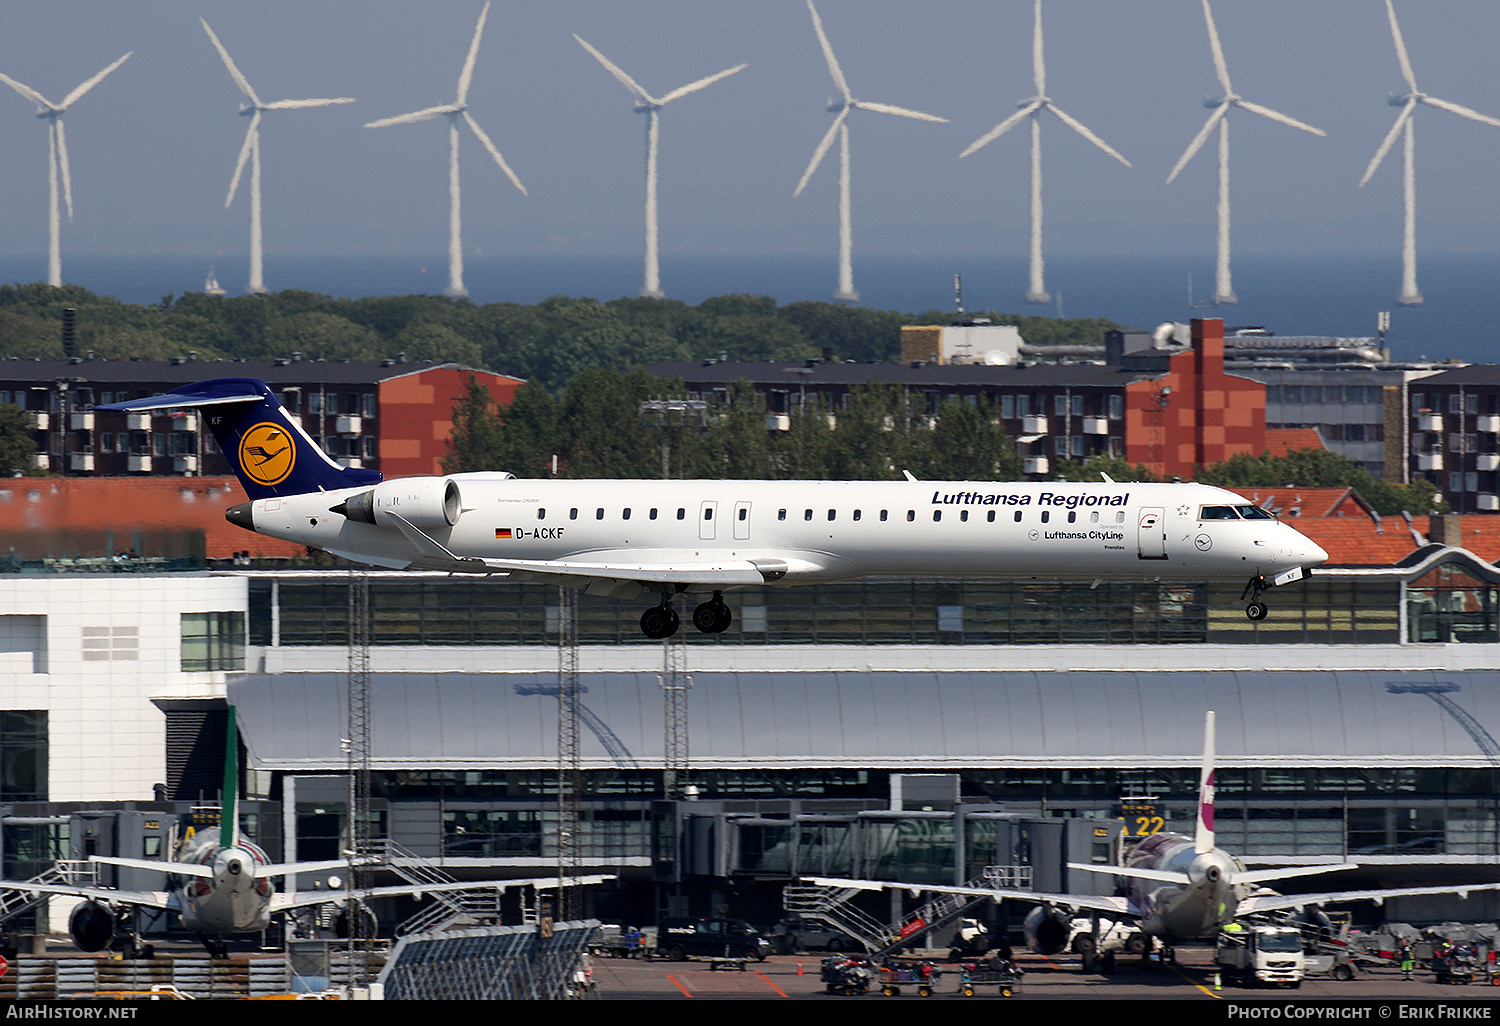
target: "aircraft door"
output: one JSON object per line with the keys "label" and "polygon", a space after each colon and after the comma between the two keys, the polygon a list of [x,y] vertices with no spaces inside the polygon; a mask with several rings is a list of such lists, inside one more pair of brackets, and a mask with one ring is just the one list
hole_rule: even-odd
{"label": "aircraft door", "polygon": [[1138,523],[1138,556],[1142,559],[1168,559],[1165,549],[1166,537],[1165,509],[1160,507],[1148,507],[1140,509]]}
{"label": "aircraft door", "polygon": [[714,540],[716,536],[716,516],[718,503],[714,501],[703,501],[700,508],[699,529],[700,540]]}
{"label": "aircraft door", "polygon": [[735,504],[733,528],[733,535],[735,540],[741,541],[750,540],[750,514],[752,503],[747,501],[740,501]]}

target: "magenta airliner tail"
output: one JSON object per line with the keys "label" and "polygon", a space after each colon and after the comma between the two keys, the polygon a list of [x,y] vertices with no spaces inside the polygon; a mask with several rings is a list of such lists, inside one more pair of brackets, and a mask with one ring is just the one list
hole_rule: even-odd
{"label": "magenta airliner tail", "polygon": [[1206,713],[1203,751],[1194,848],[1195,852],[1199,854],[1210,852],[1215,848],[1214,804],[1215,798],[1215,774],[1214,761],[1215,713],[1211,710]]}

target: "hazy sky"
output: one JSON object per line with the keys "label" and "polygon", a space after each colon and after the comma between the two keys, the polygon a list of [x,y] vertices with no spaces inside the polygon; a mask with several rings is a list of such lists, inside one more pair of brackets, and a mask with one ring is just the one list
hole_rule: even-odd
{"label": "hazy sky", "polygon": [[[482,4],[476,0],[239,0],[7,0],[0,12],[0,70],[55,100],[129,49],[135,55],[66,116],[77,217],[64,228],[63,257],[115,253],[186,253],[242,259],[248,242],[248,195],[223,203],[247,120],[236,115],[240,96],[197,21],[206,17],[263,100],[352,95],[355,105],[267,113],[262,128],[267,253],[442,253],[447,235],[446,124],[442,121],[371,130],[362,123],[449,101]],[[487,21],[469,107],[530,190],[522,197],[469,136],[462,142],[466,251],[600,254],[641,249],[644,125],[627,92],[570,38],[581,35],[657,95],[742,61],[748,70],[668,106],[662,115],[662,251],[672,253],[834,252],[836,225],[836,152],[798,199],[791,192],[831,117],[824,107],[834,92],[802,0],[497,0]],[[1031,0],[821,0],[818,10],[856,96],[950,117],[945,126],[856,111],[852,119],[855,252],[1026,252],[1028,143],[1024,126],[961,162],[957,154],[1031,95]],[[1231,114],[1235,251],[1398,253],[1401,207],[1399,145],[1367,187],[1355,185],[1396,114],[1386,96],[1404,90],[1381,0],[1219,0],[1214,9],[1237,93],[1328,131],[1324,140],[1239,111]],[[1218,92],[1199,0],[1046,0],[1049,95],[1133,162],[1126,170],[1050,118],[1043,128],[1048,253],[1159,253],[1212,248],[1216,175],[1211,143],[1170,187],[1164,178],[1208,114],[1202,101]],[[1426,107],[1417,114],[1419,253],[1500,249],[1500,130]],[[1402,0],[1397,6],[1419,85],[1430,94],[1500,117],[1500,5],[1489,0]],[[30,103],[0,87],[0,252],[43,252],[46,227],[46,131]]]}

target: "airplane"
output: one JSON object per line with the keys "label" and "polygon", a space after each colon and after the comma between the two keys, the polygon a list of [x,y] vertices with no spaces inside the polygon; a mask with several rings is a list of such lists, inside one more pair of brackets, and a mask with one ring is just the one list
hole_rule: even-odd
{"label": "airplane", "polygon": [[252,531],[379,567],[474,574],[573,586],[589,594],[629,599],[651,590],[661,598],[640,617],[641,633],[658,640],[675,634],[681,622],[673,604],[677,594],[712,594],[690,614],[700,633],[721,633],[732,623],[722,592],[737,587],[827,582],[874,576],[947,576],[1017,579],[1244,581],[1251,621],[1267,616],[1262,591],[1303,579],[1328,557],[1324,549],[1243,497],[1218,487],[1186,483],[924,482],[910,476],[899,482],[521,480],[504,471],[384,480],[377,471],[335,464],[285,411],[264,381],[223,377],[191,384],[164,395],[97,406],[101,412],[199,408],[251,500],[226,511],[229,522]]}
{"label": "airplane", "polygon": [[[825,877],[804,877],[813,885],[858,890],[916,890],[1038,903],[1023,923],[1027,946],[1046,956],[1062,951],[1073,937],[1073,918],[1083,916],[1094,919],[1094,937],[1083,947],[1083,971],[1092,973],[1097,952],[1099,917],[1134,926],[1146,941],[1146,951],[1159,940],[1163,959],[1171,961],[1176,943],[1211,938],[1222,928],[1242,917],[1279,912],[1302,913],[1325,905],[1360,900],[1382,901],[1395,897],[1456,893],[1465,898],[1473,891],[1500,890],[1500,883],[1380,889],[1283,895],[1263,889],[1266,882],[1361,868],[1355,863],[1292,866],[1248,871],[1239,859],[1216,846],[1214,823],[1215,791],[1214,748],[1215,712],[1206,712],[1204,747],[1195,833],[1191,836],[1163,831],[1144,838],[1127,853],[1121,865],[1067,864],[1070,869],[1125,878],[1129,884],[1125,895],[1052,894],[1015,888],[951,887]],[[1112,962],[1112,953],[1106,956],[1106,973]]]}
{"label": "airplane", "polygon": [[[134,929],[135,910],[143,908],[176,912],[184,929],[195,933],[211,957],[222,958],[228,954],[224,936],[265,932],[274,916],[317,905],[346,906],[355,892],[339,888],[337,877],[328,881],[331,889],[277,894],[271,878],[304,873],[325,873],[349,868],[348,859],[273,864],[259,846],[240,836],[237,816],[238,740],[233,706],[229,709],[223,801],[218,830],[205,829],[188,839],[176,860],[155,860],[93,855],[91,862],[167,874],[167,890],[141,891],[97,886],[0,881],[0,888],[36,895],[46,894],[85,899],[69,915],[69,934],[76,948],[93,953],[116,943],[130,957],[142,947]],[[421,896],[440,891],[476,891],[528,886],[542,888],[557,886],[557,876],[539,879],[399,885],[365,889],[356,893],[364,902],[387,896]],[[583,876],[568,879],[575,886],[601,883],[613,876]]]}

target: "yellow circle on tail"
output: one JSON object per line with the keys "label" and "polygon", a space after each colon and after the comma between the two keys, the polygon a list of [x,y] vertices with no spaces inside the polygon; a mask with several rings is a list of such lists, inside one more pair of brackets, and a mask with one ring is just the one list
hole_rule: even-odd
{"label": "yellow circle on tail", "polygon": [[285,480],[290,473],[295,462],[295,449],[291,436],[282,426],[271,422],[263,422],[255,425],[245,432],[239,445],[238,456],[240,466],[249,478],[264,486],[273,486]]}

